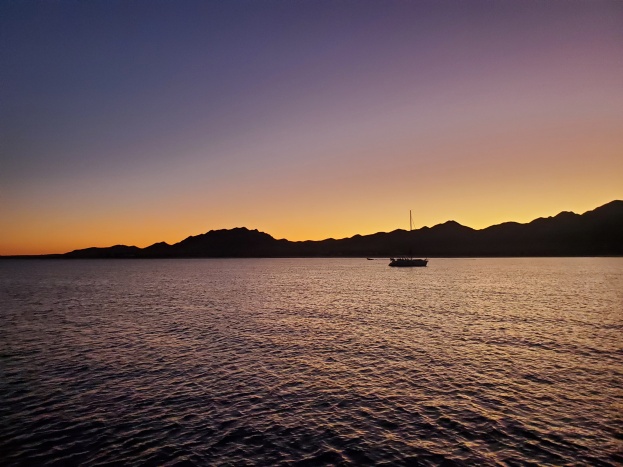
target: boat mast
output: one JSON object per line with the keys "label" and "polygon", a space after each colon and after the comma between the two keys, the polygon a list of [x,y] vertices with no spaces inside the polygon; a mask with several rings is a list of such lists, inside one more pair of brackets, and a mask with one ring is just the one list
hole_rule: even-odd
{"label": "boat mast", "polygon": [[[410,233],[412,230],[412,214],[410,209]],[[411,250],[409,252],[410,259],[413,260],[413,254]],[[411,239],[410,240],[411,242]]]}

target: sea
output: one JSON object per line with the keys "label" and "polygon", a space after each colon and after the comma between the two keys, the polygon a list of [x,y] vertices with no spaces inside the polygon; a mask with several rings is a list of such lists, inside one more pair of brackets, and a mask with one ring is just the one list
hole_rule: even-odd
{"label": "sea", "polygon": [[282,259],[51,260],[0,260],[0,466],[74,465],[243,466],[405,465],[440,466],[623,465],[623,258],[551,258],[431,259],[427,268],[390,268],[386,259]]}

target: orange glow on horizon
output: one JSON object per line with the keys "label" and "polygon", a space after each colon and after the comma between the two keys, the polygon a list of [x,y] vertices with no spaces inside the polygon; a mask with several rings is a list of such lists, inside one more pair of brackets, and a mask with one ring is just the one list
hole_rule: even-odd
{"label": "orange glow on horizon", "polygon": [[[171,244],[211,230],[245,227],[294,241],[349,237],[408,228],[408,211],[413,209],[415,228],[453,220],[477,230],[506,221],[526,222],[565,211],[583,213],[623,196],[623,107],[620,8],[616,2],[541,2],[525,9],[510,3],[490,7],[396,2],[391,9],[375,1],[357,8],[283,2],[281,15],[259,2],[248,12],[222,4],[222,15],[192,15],[182,1],[149,10],[149,17],[164,30],[126,21],[112,8],[104,22],[92,22],[94,7],[88,3],[69,16],[51,10],[48,17],[26,3],[5,8],[1,16],[3,70],[0,166],[0,255],[63,253],[93,246]],[[128,7],[139,17],[147,11],[140,1]]]}

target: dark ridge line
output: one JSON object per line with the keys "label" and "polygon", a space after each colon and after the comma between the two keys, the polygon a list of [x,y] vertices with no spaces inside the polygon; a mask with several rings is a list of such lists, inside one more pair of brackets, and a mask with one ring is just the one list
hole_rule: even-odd
{"label": "dark ridge line", "polygon": [[381,232],[338,239],[291,241],[284,239],[276,239],[266,233],[241,227],[215,230],[192,236],[172,245],[165,242],[158,242],[144,248],[122,245],[81,249],[62,254],[0,256],[0,259],[94,259],[217,258],[297,258],[320,257],[386,257],[410,254],[421,257],[552,257],[575,256],[623,256],[623,201],[616,200],[580,215],[565,210],[555,216],[537,218],[528,223],[506,222],[477,230],[452,221],[410,231],[399,229],[389,232]]}

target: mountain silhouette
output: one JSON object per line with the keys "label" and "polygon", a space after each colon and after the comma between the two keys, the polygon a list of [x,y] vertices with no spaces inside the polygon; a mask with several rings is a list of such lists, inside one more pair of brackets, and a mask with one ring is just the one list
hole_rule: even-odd
{"label": "mountain silhouette", "polygon": [[143,248],[120,245],[104,248],[87,248],[60,255],[45,255],[56,258],[158,258],[291,257],[380,257],[407,255],[426,257],[572,256],[623,256],[623,201],[617,200],[580,215],[570,212],[562,212],[553,217],[539,218],[525,224],[508,222],[477,230],[462,225],[454,221],[410,231],[398,230],[387,233],[382,232],[369,235],[356,235],[350,238],[315,241],[298,241],[278,240],[265,233],[245,228],[212,231],[187,238],[180,242],[172,245],[162,242]]}

